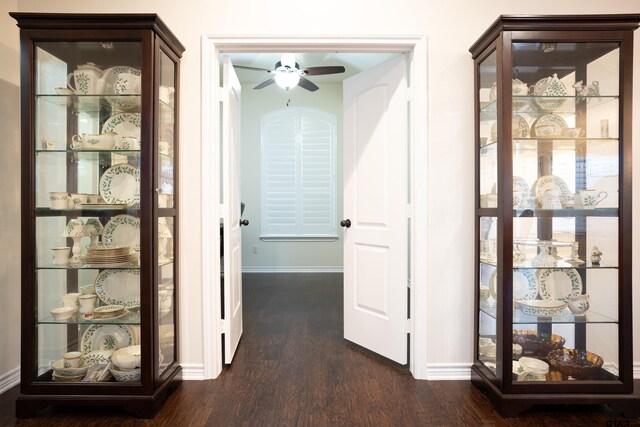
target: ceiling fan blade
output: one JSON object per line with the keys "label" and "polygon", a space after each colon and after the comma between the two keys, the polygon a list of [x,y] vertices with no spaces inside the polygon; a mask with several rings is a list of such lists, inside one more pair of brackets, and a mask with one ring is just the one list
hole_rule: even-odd
{"label": "ceiling fan blade", "polygon": [[271,78],[263,82],[254,88],[255,89],[261,89],[275,83],[275,78]]}
{"label": "ceiling fan blade", "polygon": [[341,66],[321,66],[317,67],[310,67],[301,71],[306,75],[312,76],[319,75],[336,74],[345,72],[345,67]]}
{"label": "ceiling fan blade", "polygon": [[247,66],[237,65],[234,64],[234,68],[250,70],[257,71],[262,71],[269,72],[269,73],[273,70],[263,68],[251,67]]}
{"label": "ceiling fan blade", "polygon": [[313,92],[319,89],[319,87],[307,79],[301,76],[297,86],[299,86],[312,92]]}

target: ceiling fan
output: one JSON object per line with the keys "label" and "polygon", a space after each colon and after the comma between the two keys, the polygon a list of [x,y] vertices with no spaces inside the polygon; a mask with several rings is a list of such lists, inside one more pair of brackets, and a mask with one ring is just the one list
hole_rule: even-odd
{"label": "ceiling fan", "polygon": [[276,63],[273,70],[262,68],[237,65],[234,65],[235,68],[266,72],[274,76],[253,88],[255,89],[261,89],[275,83],[279,86],[288,90],[296,85],[313,92],[320,88],[304,76],[311,76],[344,73],[346,69],[342,66],[328,66],[310,67],[302,70],[299,65],[295,60],[295,55],[292,53],[286,53],[282,55],[281,60]]}

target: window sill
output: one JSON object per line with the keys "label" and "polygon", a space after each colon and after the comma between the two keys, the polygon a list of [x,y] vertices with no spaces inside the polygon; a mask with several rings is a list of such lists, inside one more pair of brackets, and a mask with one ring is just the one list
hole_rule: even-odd
{"label": "window sill", "polygon": [[337,236],[260,236],[260,240],[267,242],[285,242],[289,241],[302,242],[326,242],[339,240]]}

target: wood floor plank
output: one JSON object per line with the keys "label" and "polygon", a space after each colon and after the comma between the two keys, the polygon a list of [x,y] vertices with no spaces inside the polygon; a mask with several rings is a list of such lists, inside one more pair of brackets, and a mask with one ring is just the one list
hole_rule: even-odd
{"label": "wood floor plank", "polygon": [[[342,338],[343,322],[342,275],[331,273],[317,274],[244,274],[243,281],[244,332],[232,365],[225,368],[219,379],[204,381],[185,381],[167,400],[154,420],[141,420],[116,408],[84,407],[51,407],[33,419],[16,421],[14,407],[17,387],[0,396],[0,426],[190,426],[249,426],[376,426],[568,426],[598,426],[617,421],[640,425],[640,420],[626,420],[604,406],[553,406],[535,407],[518,418],[505,420],[495,411],[488,398],[467,381],[419,381],[414,379],[407,368],[380,357]],[[640,382],[636,381],[636,390],[640,390]]]}

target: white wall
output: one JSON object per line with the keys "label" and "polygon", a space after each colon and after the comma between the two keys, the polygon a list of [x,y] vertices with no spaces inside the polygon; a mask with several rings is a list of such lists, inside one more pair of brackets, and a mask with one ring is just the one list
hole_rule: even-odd
{"label": "white wall", "polygon": [[[19,305],[20,293],[20,177],[19,111],[17,107],[19,103],[19,42],[14,20],[5,13],[0,13],[0,57],[6,58],[0,66],[0,137],[2,154],[0,156],[0,193],[2,200],[0,207],[0,301],[4,302],[0,311],[0,336],[3,343],[0,347],[0,393],[17,379],[19,364],[20,327],[19,329],[20,309]],[[8,1],[7,7],[16,10],[17,1]]]}
{"label": "white wall", "polygon": [[[290,99],[290,107],[308,107],[323,110],[336,116],[338,141],[337,148],[337,216],[341,215],[342,207],[342,85],[338,83],[331,84],[319,84],[320,89],[313,93],[300,88],[286,92],[275,85],[259,90],[253,90],[254,84],[242,86],[242,166],[241,199],[247,204],[243,218],[250,220],[250,226],[242,228],[242,258],[243,268],[248,271],[277,271],[284,270],[295,271],[340,269],[342,265],[342,229],[338,227],[338,240],[317,242],[280,242],[260,240],[261,218],[261,117],[270,112],[284,108]],[[253,253],[253,246],[257,246],[258,254]]]}
{"label": "white wall", "polygon": [[[428,172],[431,183],[425,190],[429,198],[428,235],[429,255],[426,260],[428,271],[428,344],[427,361],[435,374],[439,367],[470,364],[472,357],[472,288],[474,266],[472,260],[473,212],[473,67],[468,48],[499,14],[638,13],[640,8],[636,0],[609,2],[578,0],[541,0],[527,3],[504,0],[429,2],[422,0],[355,0],[351,1],[327,0],[319,7],[310,7],[309,3],[284,0],[261,1],[193,0],[177,3],[172,0],[112,0],[108,2],[20,0],[17,4],[20,11],[58,12],[157,12],[187,48],[182,64],[181,155],[181,184],[182,198],[181,246],[182,320],[182,361],[187,373],[197,374],[202,365],[201,325],[200,236],[197,230],[200,223],[200,80],[200,51],[202,34],[222,34],[389,35],[425,34],[428,39],[429,88],[428,97]],[[14,68],[17,63],[17,27],[2,25],[3,43],[7,43],[12,54],[3,58],[0,69]],[[640,31],[635,34],[634,123],[640,123]],[[635,310],[634,325],[635,361],[640,362],[640,310]],[[2,326],[18,324],[18,315],[3,309],[0,313]],[[637,226],[634,232],[634,264],[640,266],[640,231]],[[640,186],[636,185],[634,223],[640,225]],[[636,303],[640,303],[639,269],[636,267],[634,297]],[[640,149],[634,153],[635,180],[640,176]],[[3,16],[15,3],[4,1],[1,6]],[[3,346],[17,352],[17,339]],[[634,146],[640,141],[640,129],[635,129]],[[19,160],[16,149],[10,155],[14,164]]]}

